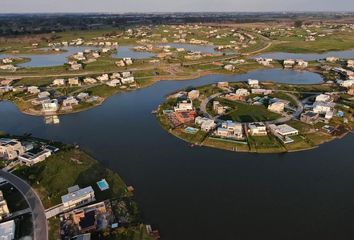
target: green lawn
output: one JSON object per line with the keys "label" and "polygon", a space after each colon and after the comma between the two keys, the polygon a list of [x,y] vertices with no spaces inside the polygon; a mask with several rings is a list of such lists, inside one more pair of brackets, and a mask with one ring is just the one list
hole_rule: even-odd
{"label": "green lawn", "polygon": [[232,120],[238,122],[254,122],[267,121],[274,120],[281,117],[279,114],[268,111],[266,107],[264,106],[251,105],[244,103],[232,101],[229,101],[222,98],[218,99],[223,106],[228,106],[232,108],[232,110],[225,115],[220,118],[227,120]]}

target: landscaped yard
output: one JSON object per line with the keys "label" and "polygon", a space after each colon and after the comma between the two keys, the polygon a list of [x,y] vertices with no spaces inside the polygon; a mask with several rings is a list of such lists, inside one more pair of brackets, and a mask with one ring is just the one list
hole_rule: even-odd
{"label": "landscaped yard", "polygon": [[268,111],[266,107],[265,106],[251,105],[244,103],[232,101],[230,101],[223,99],[218,99],[223,106],[227,106],[231,107],[231,110],[221,117],[221,119],[228,120],[232,120],[238,122],[252,122],[269,121],[274,120],[281,117],[279,114]]}

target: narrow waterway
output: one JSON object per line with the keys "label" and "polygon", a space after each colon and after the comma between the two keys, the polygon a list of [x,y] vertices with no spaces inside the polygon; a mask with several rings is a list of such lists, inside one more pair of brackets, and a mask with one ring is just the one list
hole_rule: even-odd
{"label": "narrow waterway", "polygon": [[0,102],[0,129],[15,134],[31,133],[35,136],[78,144],[110,168],[118,172],[127,183],[134,186],[136,190],[136,197],[145,221],[158,225],[163,240],[209,240],[260,239],[264,238],[283,239],[352,239],[354,235],[354,187],[353,135],[349,135],[344,139],[331,142],[311,151],[282,154],[254,154],[230,152],[202,147],[191,148],[188,144],[170,135],[160,127],[151,111],[164,101],[164,97],[171,92],[187,86],[196,86],[223,81],[234,81],[245,80],[249,78],[297,84],[321,83],[322,79],[318,74],[288,70],[274,69],[255,71],[237,76],[223,75],[212,75],[189,81],[161,81],[147,88],[112,96],[101,106],[76,114],[60,116],[60,125],[45,125],[42,118],[25,115],[19,112],[15,106],[8,102]]}

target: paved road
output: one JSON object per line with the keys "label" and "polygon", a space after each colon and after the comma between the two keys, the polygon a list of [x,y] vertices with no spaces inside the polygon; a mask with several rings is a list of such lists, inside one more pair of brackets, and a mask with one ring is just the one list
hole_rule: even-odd
{"label": "paved road", "polygon": [[0,170],[0,177],[4,178],[23,194],[31,209],[33,221],[34,237],[35,240],[48,240],[48,230],[47,221],[44,208],[40,199],[31,187],[30,185],[20,178],[11,173]]}

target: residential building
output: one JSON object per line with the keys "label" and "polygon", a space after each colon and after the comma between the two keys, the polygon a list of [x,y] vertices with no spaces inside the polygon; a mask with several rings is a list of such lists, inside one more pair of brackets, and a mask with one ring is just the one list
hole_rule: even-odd
{"label": "residential building", "polygon": [[27,88],[27,92],[29,92],[31,94],[38,94],[40,91],[38,87],[36,86],[31,86]]}
{"label": "residential building", "polygon": [[230,71],[234,71],[236,69],[234,65],[228,64],[229,65],[225,65],[224,68],[225,70]]}
{"label": "residential building", "polygon": [[241,123],[236,123],[232,121],[226,121],[222,123],[221,127],[217,128],[215,134],[220,137],[230,138],[237,139],[243,139],[244,137],[243,131],[243,127]]}
{"label": "residential building", "polygon": [[275,102],[273,103],[268,106],[268,110],[274,112],[278,113],[282,113],[284,111],[285,105],[283,102]]}
{"label": "residential building", "polygon": [[264,89],[251,89],[251,93],[253,94],[257,94],[268,95],[272,94],[272,90]]}
{"label": "residential building", "polygon": [[56,79],[54,80],[53,80],[52,84],[55,86],[61,86],[65,85],[65,79]]}
{"label": "residential building", "polygon": [[10,214],[6,200],[4,198],[3,193],[0,189],[0,221],[1,221]]}
{"label": "residential building", "polygon": [[75,86],[73,85],[78,86],[80,85],[79,78],[75,77],[73,78],[69,78],[68,80],[68,84],[71,86]]}
{"label": "residential building", "polygon": [[250,95],[250,93],[247,89],[239,88],[241,89],[237,89],[235,93],[236,95],[240,96],[245,97]]}
{"label": "residential building", "polygon": [[255,122],[253,123],[249,123],[248,126],[248,130],[250,134],[250,135],[255,136],[265,136],[267,135],[267,131],[266,126],[264,123],[260,122]]}
{"label": "residential building", "polygon": [[334,103],[322,102],[315,102],[313,106],[313,112],[321,114],[324,114],[330,111],[332,111],[335,104]]}
{"label": "residential building", "polygon": [[273,124],[270,124],[269,127],[273,134],[278,134],[283,137],[290,136],[298,135],[299,133],[300,132],[296,129],[286,124],[277,125]]}
{"label": "residential building", "polygon": [[318,102],[329,102],[331,100],[331,96],[326,94],[321,94],[317,96],[316,95],[315,101]]}
{"label": "residential building", "polygon": [[17,157],[25,152],[25,149],[21,143],[15,139],[1,138],[0,139],[0,158],[4,159],[5,160],[13,160],[17,158]]}
{"label": "residential building", "polygon": [[296,62],[294,61],[296,60],[291,59],[287,59],[283,61],[283,65],[285,68],[292,67],[294,66]]}
{"label": "residential building", "polygon": [[87,77],[83,79],[83,82],[86,84],[96,84],[97,82],[98,81],[94,78],[90,77]]}
{"label": "residential building", "polygon": [[339,58],[331,56],[330,57],[326,57],[326,61],[329,62],[333,63],[338,61],[339,59]]}
{"label": "residential building", "polygon": [[309,112],[302,113],[300,117],[300,121],[310,124],[314,124],[318,121],[319,115],[319,113],[316,113],[312,111],[307,111]]}
{"label": "residential building", "polygon": [[50,96],[50,93],[48,91],[44,91],[39,93],[38,94],[38,98],[46,98]]}
{"label": "residential building", "polygon": [[6,222],[0,223],[0,239],[3,240],[11,240],[15,239],[15,221],[13,220],[11,220]]}
{"label": "residential building", "polygon": [[65,107],[69,107],[67,106],[73,107],[71,106],[77,105],[79,104],[78,100],[74,97],[72,96],[71,96],[67,97],[67,98],[63,100],[62,105]]}
{"label": "residential building", "polygon": [[225,108],[225,107],[221,105],[219,101],[213,101],[213,110],[216,114],[220,115],[224,114],[226,109]]}
{"label": "residential building", "polygon": [[95,201],[95,194],[93,188],[90,186],[82,189],[81,190],[77,184],[76,186],[70,187],[68,190],[68,194],[64,195],[61,197],[63,205],[64,210],[70,210],[80,206],[84,205],[93,201]]}
{"label": "residential building", "polygon": [[51,155],[51,151],[47,149],[40,149],[38,150],[32,150],[25,153],[19,156],[18,158],[21,162],[22,163],[28,166],[31,166],[38,163],[43,161],[48,157]]}
{"label": "residential building", "polygon": [[59,108],[58,100],[56,99],[52,99],[48,101],[42,103],[42,108],[43,112],[56,112]]}
{"label": "residential building", "polygon": [[229,87],[229,83],[227,82],[218,82],[217,85],[218,88],[228,88]]}
{"label": "residential building", "polygon": [[127,76],[129,77],[125,77],[121,78],[121,83],[124,84],[130,84],[135,82],[135,78],[132,76]]}
{"label": "residential building", "polygon": [[248,79],[248,85],[252,88],[258,88],[259,86],[259,81],[257,80],[252,79]]}
{"label": "residential building", "polygon": [[192,100],[194,100],[198,98],[199,98],[200,92],[199,94],[199,90],[193,90],[189,92],[188,93],[188,98]]}
{"label": "residential building", "polygon": [[178,112],[183,111],[192,111],[193,109],[193,104],[191,100],[184,100],[182,101],[177,103],[177,106],[174,107],[174,111]]}
{"label": "residential building", "polygon": [[304,68],[308,67],[308,62],[305,61],[301,59],[298,59],[297,61],[296,59],[296,63],[298,67]]}

